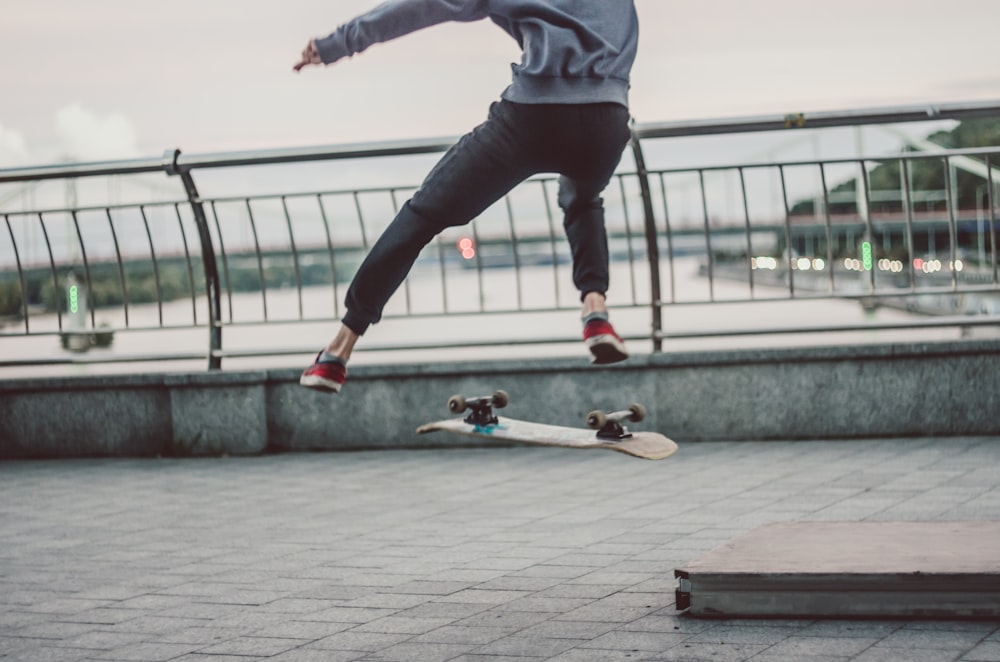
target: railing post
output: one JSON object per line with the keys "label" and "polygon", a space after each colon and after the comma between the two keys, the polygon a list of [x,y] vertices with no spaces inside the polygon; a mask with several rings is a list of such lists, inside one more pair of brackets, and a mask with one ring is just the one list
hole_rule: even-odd
{"label": "railing post", "polygon": [[209,353],[208,370],[217,370],[221,368],[222,330],[221,292],[215,253],[207,219],[201,199],[189,168],[180,167],[177,162],[181,150],[177,149],[165,153],[165,167],[168,175],[176,175],[180,177],[186,193],[198,231],[201,248],[202,259],[209,312]]}
{"label": "railing post", "polygon": [[662,322],[660,260],[658,242],[649,176],[638,134],[633,129],[631,144],[640,190],[643,206],[644,226],[648,260],[649,264],[651,320],[651,335],[653,352],[662,352]]}

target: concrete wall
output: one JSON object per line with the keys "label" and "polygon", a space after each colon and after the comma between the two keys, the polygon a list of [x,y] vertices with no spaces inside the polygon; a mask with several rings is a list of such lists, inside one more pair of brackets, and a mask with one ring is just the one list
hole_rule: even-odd
{"label": "concrete wall", "polygon": [[353,367],[343,395],[329,396],[298,387],[299,369],[213,373],[134,375],[49,379],[8,380],[0,384],[0,458],[181,454],[252,454],[261,452],[433,446],[470,443],[464,438],[440,433],[415,435],[418,424],[450,416],[444,403],[451,394],[483,395],[501,387],[511,394],[506,416],[582,427],[585,414],[594,409],[618,409],[637,401],[647,406],[649,416],[634,429],[657,430],[682,443],[704,440],[826,439],[902,436],[999,435],[1000,421],[995,404],[1000,393],[1000,341],[974,341],[650,355],[635,357],[619,367],[596,368],[576,359]]}

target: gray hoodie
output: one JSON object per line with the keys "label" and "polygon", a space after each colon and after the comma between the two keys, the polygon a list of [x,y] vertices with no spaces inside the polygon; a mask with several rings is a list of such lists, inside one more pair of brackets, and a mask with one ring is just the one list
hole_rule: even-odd
{"label": "gray hoodie", "polygon": [[572,104],[612,102],[627,106],[630,70],[637,52],[638,21],[632,0],[390,0],[341,26],[329,36],[316,40],[316,47],[323,62],[328,64],[363,51],[373,44],[387,41],[430,26],[450,21],[470,22],[488,18],[513,37],[522,48],[521,63],[512,65],[513,81],[501,96],[510,101],[529,104]]}

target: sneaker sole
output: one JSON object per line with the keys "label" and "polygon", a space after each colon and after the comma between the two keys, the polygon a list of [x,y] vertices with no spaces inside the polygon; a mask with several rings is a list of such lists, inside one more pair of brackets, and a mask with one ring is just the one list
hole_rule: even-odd
{"label": "sneaker sole", "polygon": [[615,363],[626,360],[629,356],[623,343],[613,336],[604,334],[606,335],[598,335],[587,339],[586,343],[592,355],[592,363],[599,365]]}
{"label": "sneaker sole", "polygon": [[338,394],[341,390],[342,384],[314,375],[302,375],[299,382],[301,386],[315,390],[330,393]]}

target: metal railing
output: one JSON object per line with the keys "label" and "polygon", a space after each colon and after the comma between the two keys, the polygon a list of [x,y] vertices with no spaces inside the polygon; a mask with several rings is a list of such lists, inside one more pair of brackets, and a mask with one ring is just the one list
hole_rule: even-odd
{"label": "metal railing", "polygon": [[[636,126],[629,156],[604,194],[613,269],[613,307],[639,315],[625,339],[646,340],[655,353],[666,339],[882,329],[996,325],[1000,320],[1000,280],[997,239],[1000,147],[898,153],[889,156],[754,162],[691,167],[649,167],[650,148],[677,138],[1000,116],[1000,102]],[[373,163],[443,152],[454,140],[442,139],[223,154],[186,155],[175,149],[160,158],[0,170],[0,282],[0,336],[9,347],[13,340],[59,337],[68,353],[17,349],[0,357],[0,366],[207,359],[209,369],[220,369],[223,358],[300,354],[324,339],[288,340],[290,327],[339,320],[345,286],[372,241],[412,191],[412,185],[323,187],[264,194],[203,195],[198,186],[215,171],[232,180],[253,180],[260,166],[304,167],[306,163]],[[555,210],[556,179],[539,176],[524,183],[466,227],[447,231],[430,244],[386,312],[385,319],[427,320],[435,332],[368,344],[363,349],[403,350],[569,342],[577,337],[553,326],[547,314],[579,308],[570,277],[570,259]],[[750,324],[734,319],[689,328],[664,326],[664,312],[674,307],[837,300],[937,313],[919,318],[805,323],[793,314],[791,324]],[[140,176],[163,173],[179,184],[167,200],[77,204],[75,192],[79,182]],[[207,348],[81,353],[123,335],[181,331],[208,333]],[[542,319],[541,333],[515,336],[463,332],[455,319]],[[223,343],[224,329],[286,329],[262,342]],[[51,181],[64,185],[66,204],[37,204],[38,190]]]}

